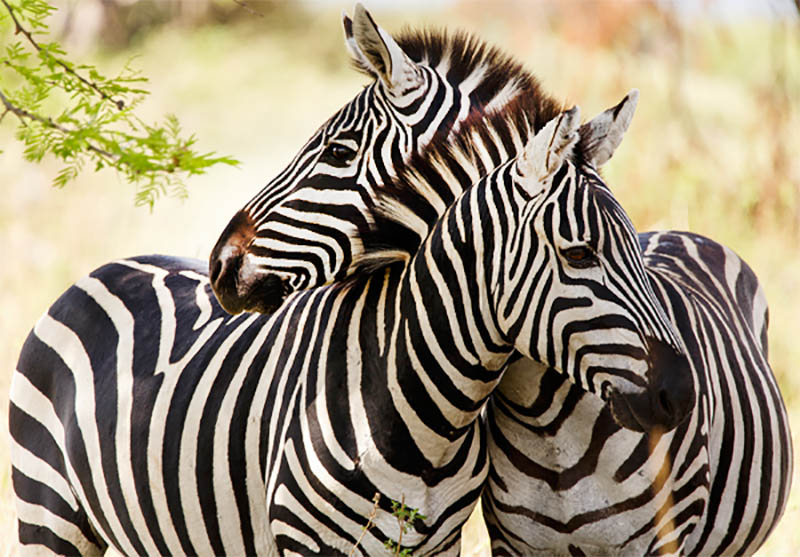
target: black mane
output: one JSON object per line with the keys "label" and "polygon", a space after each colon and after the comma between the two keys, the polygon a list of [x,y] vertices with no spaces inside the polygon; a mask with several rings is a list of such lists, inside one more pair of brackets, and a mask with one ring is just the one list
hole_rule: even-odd
{"label": "black mane", "polygon": [[437,28],[419,29],[404,28],[395,39],[407,55],[415,62],[435,67],[442,63],[445,58],[449,66],[446,79],[451,83],[461,83],[477,68],[484,66],[485,71],[482,83],[471,95],[472,105],[483,106],[494,98],[508,83],[513,83],[521,90],[532,90],[538,88],[538,84],[534,76],[512,57],[496,47],[463,30],[450,33],[446,30]]}

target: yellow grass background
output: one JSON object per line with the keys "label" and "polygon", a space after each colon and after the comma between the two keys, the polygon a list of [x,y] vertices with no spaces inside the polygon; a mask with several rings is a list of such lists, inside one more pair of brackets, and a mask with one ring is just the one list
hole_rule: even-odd
{"label": "yellow grass background", "polygon": [[[796,18],[771,21],[740,20],[724,24],[700,14],[686,21],[643,2],[527,2],[453,2],[424,13],[372,10],[379,23],[392,32],[407,24],[434,24],[467,29],[515,54],[540,77],[545,89],[566,102],[580,104],[586,118],[618,102],[631,87],[642,91],[638,111],[627,137],[606,169],[606,177],[640,231],[672,228],[696,231],[729,245],[748,261],[761,279],[770,302],[770,360],[790,410],[796,448],[800,426],[800,376],[793,368],[800,360],[800,152],[800,29]],[[13,116],[0,125],[0,247],[0,417],[0,555],[16,554],[16,531],[8,463],[7,392],[19,349],[36,319],[69,284],[109,259],[157,252],[205,259],[228,218],[288,162],[316,127],[357,92],[366,79],[350,69],[339,22],[341,6],[309,4],[305,10],[290,8],[248,17],[236,24],[162,27],[135,41],[125,51],[83,53],[83,60],[113,70],[137,53],[134,63],[151,81],[152,95],[142,110],[154,119],[173,111],[199,138],[200,151],[212,150],[241,159],[241,168],[218,167],[189,183],[189,198],[185,202],[169,199],[158,202],[153,212],[133,207],[133,190],[109,171],[85,174],[64,190],[52,190],[50,183],[60,167],[52,160],[36,166],[22,161],[22,148],[13,139]],[[795,555],[800,553],[800,500],[796,465],[794,489],[782,522],[758,555]],[[489,548],[478,520],[467,527],[463,554],[486,555]]]}

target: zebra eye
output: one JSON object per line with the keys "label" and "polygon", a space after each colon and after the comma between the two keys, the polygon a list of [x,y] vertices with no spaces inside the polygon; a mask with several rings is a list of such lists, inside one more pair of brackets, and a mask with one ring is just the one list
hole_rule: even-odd
{"label": "zebra eye", "polygon": [[331,164],[338,165],[349,163],[356,156],[357,151],[346,145],[339,143],[331,143],[326,148],[322,156]]}
{"label": "zebra eye", "polygon": [[560,252],[570,266],[577,268],[587,268],[595,266],[598,264],[597,258],[592,250],[586,246],[576,246],[564,249]]}

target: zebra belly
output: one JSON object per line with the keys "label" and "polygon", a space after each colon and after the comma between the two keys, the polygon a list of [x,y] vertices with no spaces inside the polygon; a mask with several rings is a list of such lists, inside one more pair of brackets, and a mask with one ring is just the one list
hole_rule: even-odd
{"label": "zebra belly", "polygon": [[712,240],[692,233],[670,231],[639,235],[653,286],[684,341],[695,371],[701,401],[699,405],[708,415],[706,427],[697,432],[708,437],[710,489],[705,514],[684,545],[686,552],[694,554],[751,554],[761,545],[780,517],[788,497],[793,459],[787,413],[777,383],[767,360],[767,333],[768,313],[765,295],[752,269],[730,249]]}

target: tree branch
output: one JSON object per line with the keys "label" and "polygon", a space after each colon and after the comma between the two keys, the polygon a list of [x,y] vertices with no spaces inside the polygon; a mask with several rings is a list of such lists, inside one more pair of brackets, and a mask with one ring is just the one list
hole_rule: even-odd
{"label": "tree branch", "polygon": [[[44,117],[14,105],[0,90],[0,99],[5,107],[5,111],[0,119],[1,121],[8,112],[15,114],[24,125],[26,119],[33,120],[47,127],[55,129],[63,134],[68,135],[76,132],[67,128],[59,124],[49,117]],[[86,148],[105,158],[108,162],[112,163],[119,159],[119,156],[98,147],[87,141]]]}
{"label": "tree branch", "polygon": [[[99,88],[97,84],[81,76],[68,64],[58,58],[47,53],[50,58],[67,72],[88,87],[93,90],[104,100],[111,102],[120,110],[124,109],[125,104],[123,100],[119,99],[115,100]],[[39,52],[43,51],[42,47],[33,36],[31,32],[24,28],[16,16],[12,7],[8,4],[7,0],[0,0],[10,15],[15,26],[15,34],[20,34],[24,35],[30,44]]]}
{"label": "tree branch", "polygon": [[[9,13],[13,25],[4,25],[4,33],[9,36],[12,31],[25,37],[12,43],[0,56],[0,70],[5,66],[16,72],[23,83],[16,89],[0,84],[0,124],[11,112],[19,122],[18,138],[26,144],[25,159],[38,162],[46,154],[51,154],[68,165],[53,179],[56,186],[63,186],[77,176],[85,162],[93,161],[96,171],[107,166],[115,169],[137,187],[136,203],[152,205],[157,197],[167,191],[185,197],[183,177],[204,173],[208,167],[220,163],[235,165],[239,162],[229,157],[213,157],[214,153],[199,154],[190,148],[195,142],[194,137],[182,138],[178,119],[168,115],[166,125],[150,126],[141,121],[133,111],[136,105],[149,92],[127,86],[130,81],[147,81],[133,78],[125,73],[112,80],[99,74],[93,66],[76,65],[67,59],[57,42],[38,42],[36,38],[47,26],[44,20],[50,8],[44,0],[13,6],[13,0],[0,0],[0,14]],[[50,98],[53,88],[66,93],[70,98],[65,109],[57,116],[41,107],[41,101]],[[33,48],[39,56],[26,63]],[[88,72],[87,79],[78,74],[78,70]],[[112,103],[118,110],[113,110],[107,103]]]}
{"label": "tree branch", "polygon": [[[264,18],[264,14],[250,7],[244,0],[233,0],[233,2],[246,11],[253,15]],[[795,0],[799,2],[800,0]]]}

